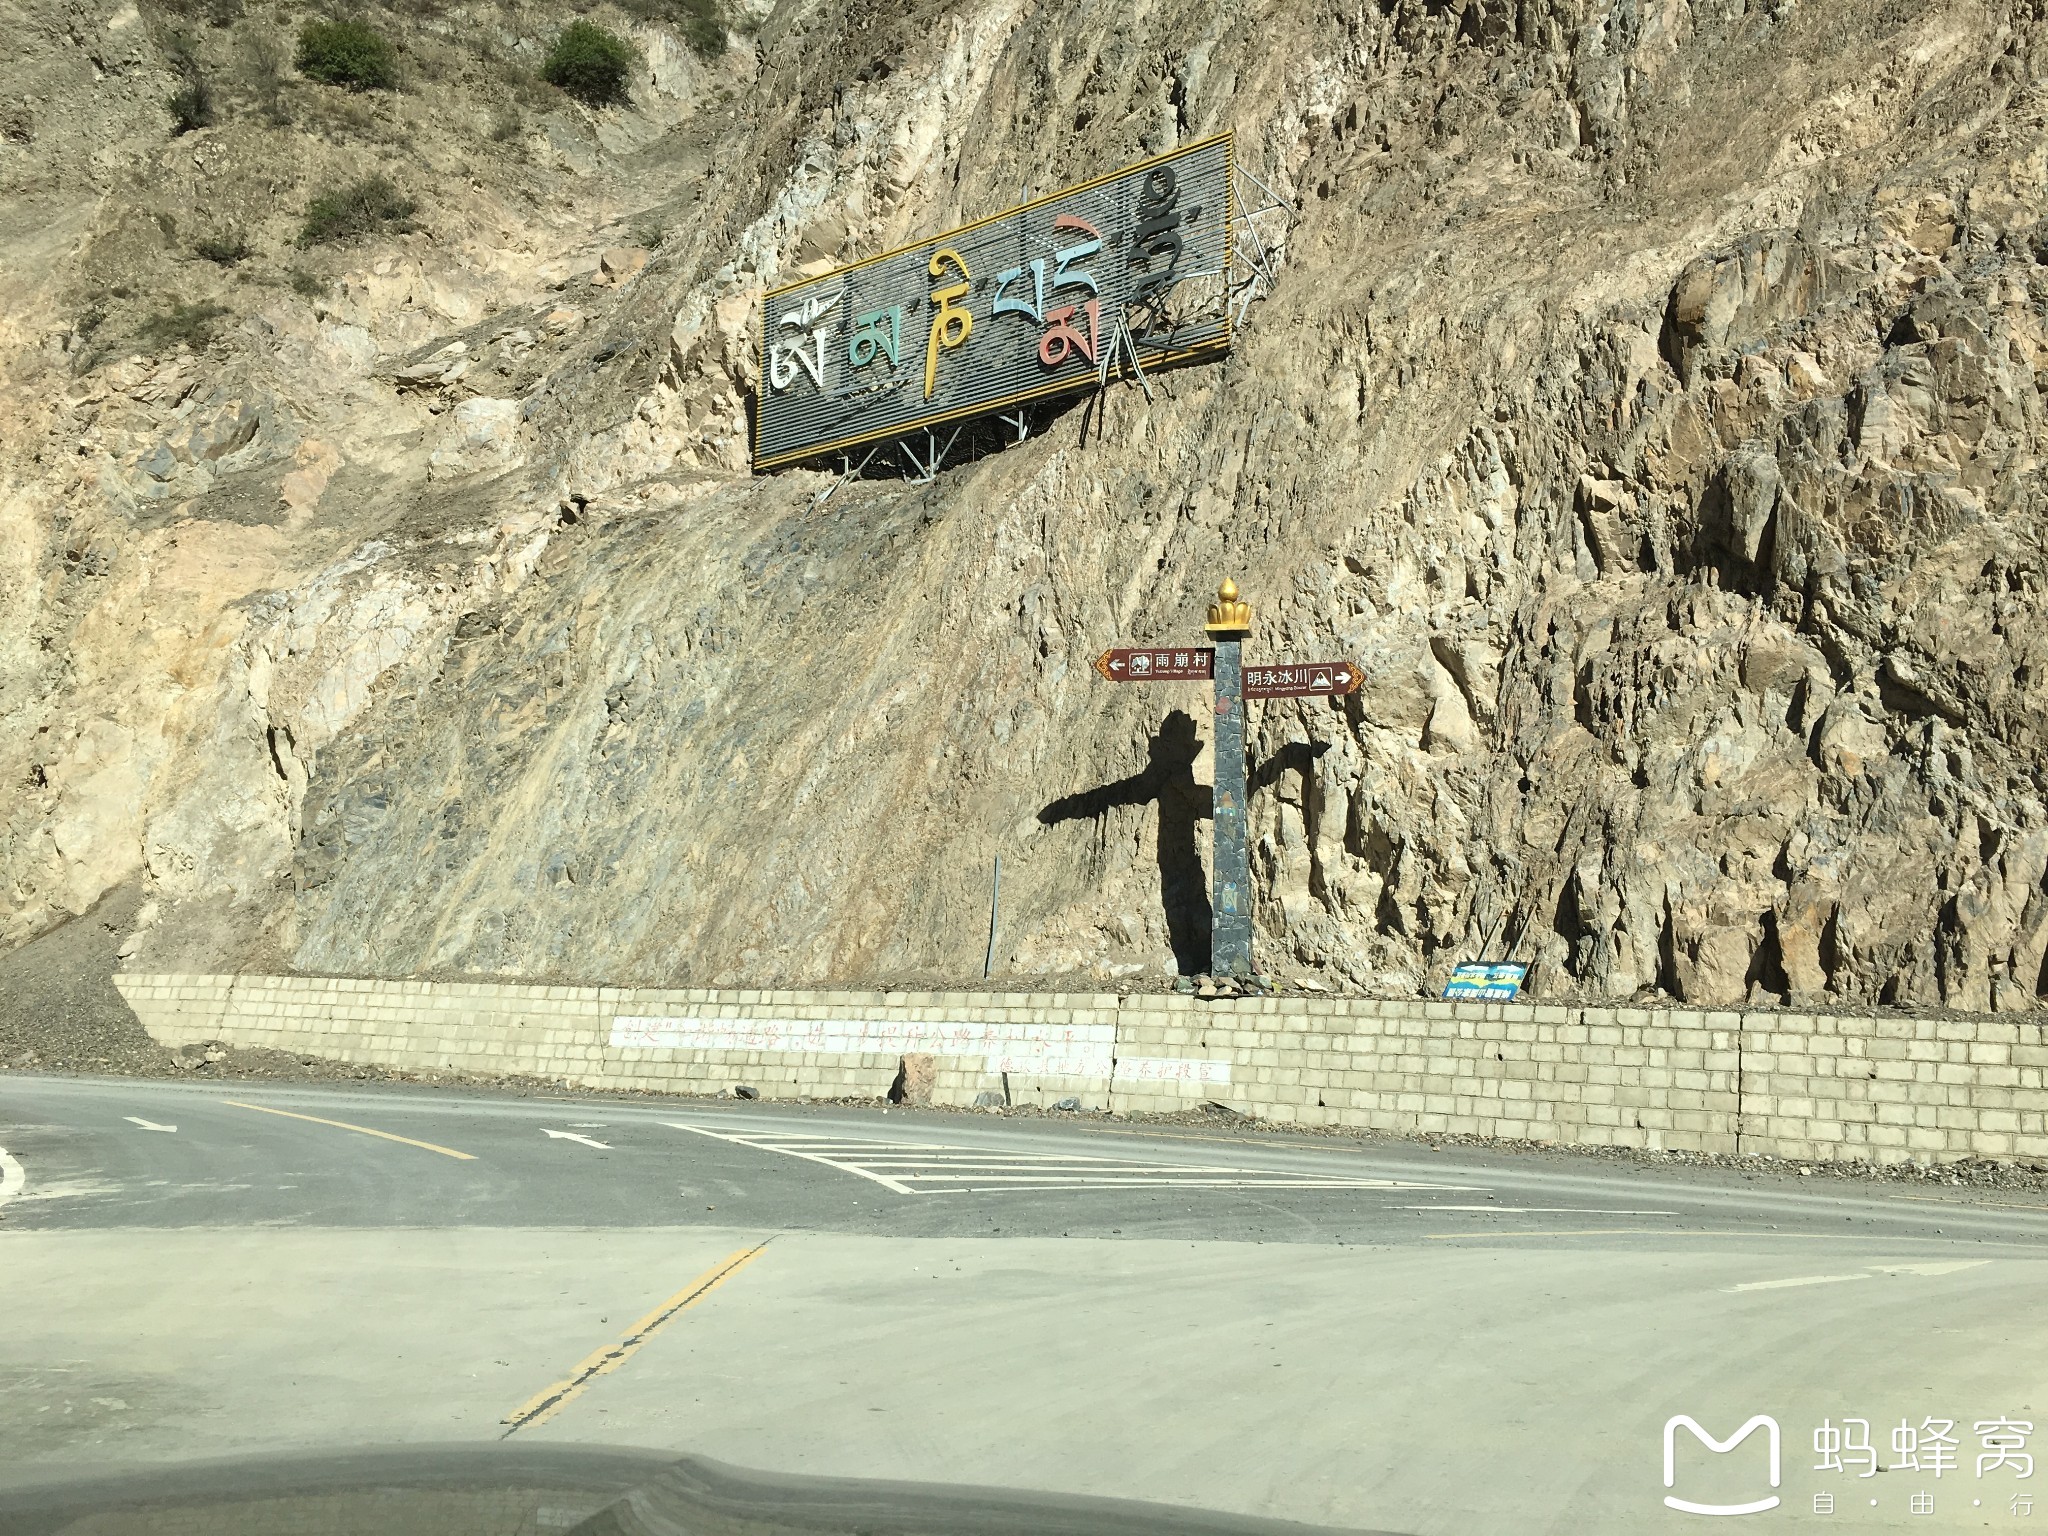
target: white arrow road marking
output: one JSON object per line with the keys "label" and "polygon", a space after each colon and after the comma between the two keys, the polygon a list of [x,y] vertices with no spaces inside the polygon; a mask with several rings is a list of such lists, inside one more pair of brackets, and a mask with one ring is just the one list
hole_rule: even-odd
{"label": "white arrow road marking", "polygon": [[137,1116],[125,1116],[126,1120],[142,1129],[149,1131],[173,1133],[177,1130],[177,1126],[159,1124]]}
{"label": "white arrow road marking", "polygon": [[1988,1260],[1968,1261],[1938,1261],[1868,1266],[1859,1274],[1810,1276],[1746,1283],[1722,1289],[1729,1292],[1744,1292],[1835,1283],[1871,1278],[1876,1274],[1911,1275],[1927,1277],[1944,1276],[1988,1264]]}
{"label": "white arrow road marking", "polygon": [[0,1148],[0,1207],[21,1193],[25,1185],[25,1174],[21,1164],[6,1152],[4,1148]]}
{"label": "white arrow road marking", "polygon": [[1723,1289],[1729,1292],[1745,1292],[1798,1287],[1853,1281],[1871,1277],[1868,1272],[1855,1274],[1810,1276],[1746,1283]]}
{"label": "white arrow road marking", "polygon": [[545,1135],[550,1138],[570,1140],[595,1149],[609,1150],[608,1145],[577,1133],[543,1128]]}

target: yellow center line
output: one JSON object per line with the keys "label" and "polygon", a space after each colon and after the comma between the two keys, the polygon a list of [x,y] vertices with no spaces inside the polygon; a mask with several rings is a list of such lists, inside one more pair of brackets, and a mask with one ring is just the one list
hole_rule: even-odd
{"label": "yellow center line", "polygon": [[328,1126],[420,1148],[460,1160],[475,1160],[474,1155],[429,1142],[422,1141],[367,1127],[239,1101],[221,1101],[232,1106]]}
{"label": "yellow center line", "polygon": [[733,1253],[640,1319],[617,1341],[587,1356],[567,1377],[545,1389],[500,1421],[508,1426],[501,1440],[520,1430],[545,1423],[586,1389],[590,1382],[617,1369],[677,1314],[700,1302],[727,1279],[758,1257],[768,1244],[764,1243]]}

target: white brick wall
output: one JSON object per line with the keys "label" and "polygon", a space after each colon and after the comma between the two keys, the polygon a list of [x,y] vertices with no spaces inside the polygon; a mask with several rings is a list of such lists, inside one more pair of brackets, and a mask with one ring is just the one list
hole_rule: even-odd
{"label": "white brick wall", "polygon": [[[487,1071],[595,1086],[714,1091],[745,1081],[766,1096],[882,1097],[907,1050],[934,1053],[936,1101],[962,1105],[1007,1083],[1011,1100],[1160,1112],[1212,1100],[1275,1121],[1814,1158],[2048,1158],[2048,1030],[2002,1017],[1957,1020],[1613,1007],[1282,998],[1199,1001],[1188,996],[665,990],[268,976],[118,975],[115,981],[152,1036],[168,1046],[209,1040],[419,1071]],[[617,1020],[659,1020],[664,1028],[616,1035],[675,1044],[613,1044]]]}

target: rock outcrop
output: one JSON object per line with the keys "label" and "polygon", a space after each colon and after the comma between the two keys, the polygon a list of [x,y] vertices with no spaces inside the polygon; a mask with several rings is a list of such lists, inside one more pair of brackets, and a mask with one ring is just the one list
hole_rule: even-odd
{"label": "rock outcrop", "polygon": [[[595,116],[511,82],[532,48],[509,9],[391,23],[424,82],[367,106],[303,84],[294,126],[247,104],[218,127],[169,139],[157,105],[193,45],[176,17],[81,3],[43,9],[36,45],[0,71],[33,128],[0,144],[8,269],[42,274],[0,303],[10,429],[0,454],[0,940],[24,940],[128,881],[147,888],[131,964],[759,984],[979,977],[993,859],[1004,860],[999,972],[1088,980],[1166,976],[1200,930],[1207,738],[1199,686],[1110,689],[1088,667],[1103,646],[1191,637],[1218,579],[1233,574],[1256,606],[1255,654],[1351,656],[1368,676],[1355,698],[1260,706],[1253,809],[1260,957],[1277,972],[1384,992],[1433,987],[1455,959],[1516,953],[1543,994],[2028,1009],[2048,991],[2048,568],[2040,478],[2048,329],[2048,24],[2028,6],[1540,0],[1321,5],[780,3],[734,14],[727,54],[705,62],[647,23],[635,107]],[[753,293],[1222,128],[1289,205],[1278,287],[1250,311],[1233,357],[1050,416],[1026,442],[914,481],[746,471]],[[420,228],[316,259],[290,244],[307,188],[376,160],[413,189]],[[213,341],[134,349],[93,340],[181,281],[180,303],[224,303]],[[176,199],[256,242],[248,280],[182,254],[160,217]],[[256,47],[273,21],[250,14],[200,48]]]}

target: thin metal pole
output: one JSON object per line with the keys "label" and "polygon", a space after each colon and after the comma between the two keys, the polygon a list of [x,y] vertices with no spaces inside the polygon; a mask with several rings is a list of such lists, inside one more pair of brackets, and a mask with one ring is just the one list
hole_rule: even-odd
{"label": "thin metal pole", "polygon": [[994,859],[994,867],[991,898],[991,912],[987,950],[984,967],[984,979],[988,979],[992,973],[993,954],[996,940],[999,908],[1001,864],[1000,854]]}

